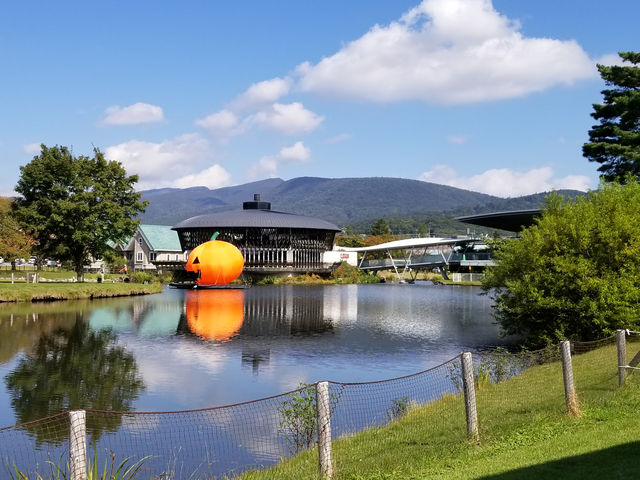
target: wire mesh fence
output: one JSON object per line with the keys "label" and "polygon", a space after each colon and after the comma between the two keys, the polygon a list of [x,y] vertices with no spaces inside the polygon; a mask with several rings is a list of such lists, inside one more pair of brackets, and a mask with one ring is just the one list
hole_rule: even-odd
{"label": "wire mesh fence", "polygon": [[[412,448],[426,448],[459,444],[470,437],[469,419],[475,415],[479,437],[492,435],[495,422],[510,423],[514,430],[527,419],[547,411],[550,404],[560,415],[566,410],[563,368],[558,346],[541,350],[512,354],[501,352],[476,352],[469,355],[470,365],[466,368],[463,354],[428,370],[404,377],[374,382],[358,383],[321,382],[279,395],[245,403],[205,409],[175,412],[119,412],[87,410],[81,444],[86,443],[88,462],[119,464],[126,459],[143,460],[141,478],[168,479],[228,478],[244,474],[248,479],[261,470],[272,468],[270,477],[277,478],[277,471],[286,472],[285,460],[295,456],[296,468],[319,472],[326,476],[352,468],[354,456],[361,462],[374,461],[380,464],[394,461],[386,450],[390,442]],[[0,430],[0,456],[4,469],[17,469],[28,475],[43,474],[56,467],[72,472],[75,443],[69,412],[64,412],[44,419]],[[596,342],[576,342],[571,345],[575,363],[595,360],[584,354],[597,350],[604,355],[587,372],[608,369],[606,385],[602,385],[602,376],[583,374],[575,379],[579,398],[597,398],[599,388],[616,389],[616,340],[615,336]],[[628,332],[629,345],[625,358],[628,366],[640,349],[640,333]],[[467,390],[471,385],[475,399],[471,406]],[[465,380],[465,367],[471,380]],[[537,375],[528,375],[534,368]]]}

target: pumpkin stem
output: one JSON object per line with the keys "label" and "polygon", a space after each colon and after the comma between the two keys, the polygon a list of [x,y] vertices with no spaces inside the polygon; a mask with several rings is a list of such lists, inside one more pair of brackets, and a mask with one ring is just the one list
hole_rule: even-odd
{"label": "pumpkin stem", "polygon": [[219,234],[219,232],[215,232],[212,236],[210,240],[210,241],[214,241]]}

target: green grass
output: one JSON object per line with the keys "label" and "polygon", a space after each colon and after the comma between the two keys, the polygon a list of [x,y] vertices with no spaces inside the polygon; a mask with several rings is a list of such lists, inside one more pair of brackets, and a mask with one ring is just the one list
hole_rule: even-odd
{"label": "green grass", "polygon": [[[0,270],[0,282],[10,282],[12,273],[15,281],[26,281],[27,275],[29,273],[38,273],[41,280],[49,281],[70,280],[75,278],[78,276],[74,271],[57,269],[53,270],[46,270],[36,271],[35,268],[32,270],[17,270],[13,271],[9,270]],[[127,276],[122,274],[105,274],[104,276],[105,280],[110,280],[121,281]],[[97,273],[85,273],[85,280],[96,280],[100,275]]]}
{"label": "green grass", "polygon": [[[640,377],[633,379],[622,389],[617,388],[616,346],[607,346],[573,358],[574,374],[582,413],[581,417],[570,417],[565,411],[561,366],[558,362],[530,368],[521,375],[498,384],[484,384],[477,392],[480,440],[467,440],[463,403],[459,395],[450,395],[430,404],[412,408],[403,418],[384,427],[372,429],[334,442],[333,453],[337,479],[344,480],[495,479],[557,479],[634,478],[638,476],[637,453],[640,443]],[[317,453],[313,450],[302,453],[270,470],[244,474],[243,479],[317,479]],[[637,351],[638,344],[628,346],[629,358]]]}
{"label": "green grass", "polygon": [[7,283],[0,283],[0,302],[18,302],[64,300],[74,299],[101,298],[158,293],[163,289],[160,283],[146,284],[122,283],[99,283],[75,282],[73,283],[41,283],[35,284],[17,283],[13,284]]}

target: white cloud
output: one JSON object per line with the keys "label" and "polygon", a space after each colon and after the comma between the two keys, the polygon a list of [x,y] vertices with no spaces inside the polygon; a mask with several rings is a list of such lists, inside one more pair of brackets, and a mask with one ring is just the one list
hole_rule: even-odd
{"label": "white cloud", "polygon": [[250,168],[248,176],[252,180],[266,177],[273,178],[277,176],[277,170],[280,165],[285,164],[299,164],[306,163],[310,160],[311,152],[309,148],[304,145],[300,140],[294,144],[288,147],[283,147],[277,155],[271,156],[264,156],[255,164]]}
{"label": "white cloud", "polygon": [[611,54],[606,54],[598,58],[596,62],[598,64],[608,66],[626,66],[628,67],[633,65],[627,61],[623,60],[623,59],[619,54],[615,53],[609,53]]}
{"label": "white cloud", "polygon": [[283,147],[279,153],[278,157],[282,163],[305,163],[309,161],[310,155],[310,149],[304,146],[303,142],[299,141],[293,145],[289,147]]}
{"label": "white cloud", "polygon": [[222,186],[229,184],[230,176],[221,166],[212,165],[198,174],[195,173],[195,167],[209,160],[212,156],[209,142],[197,134],[185,134],[172,139],[163,141],[158,143],[134,140],[109,147],[104,151],[107,159],[121,162],[129,174],[138,174],[140,178],[137,188],[141,190],[173,186],[195,185],[198,175],[202,175],[198,185],[213,186]]}
{"label": "white cloud", "polygon": [[222,140],[228,139],[230,137],[243,133],[244,129],[235,113],[227,109],[223,109],[208,116],[202,119],[196,120],[195,124],[206,129],[212,136]]}
{"label": "white cloud", "polygon": [[32,154],[39,154],[41,151],[41,144],[39,143],[33,143],[29,144],[23,145],[23,150],[25,153]]}
{"label": "white cloud", "polygon": [[215,164],[210,167],[200,172],[184,176],[173,182],[172,186],[179,188],[186,188],[194,186],[204,186],[213,189],[230,185],[231,181],[231,176],[224,168],[217,164]]}
{"label": "white cloud", "polygon": [[453,168],[443,165],[438,165],[423,174],[418,178],[421,180],[488,194],[501,197],[513,197],[542,192],[561,189],[570,189],[586,191],[591,187],[591,181],[587,176],[577,175],[571,175],[561,178],[554,177],[553,169],[549,167],[536,168],[523,172],[519,172],[508,169],[490,169],[480,174],[469,177],[460,176]]}
{"label": "white cloud", "polygon": [[287,135],[293,135],[307,133],[317,128],[324,118],[305,108],[302,103],[294,102],[295,103],[285,104],[276,103],[251,116],[249,122],[256,124],[273,131]]}
{"label": "white cloud", "polygon": [[291,80],[287,78],[275,78],[253,84],[243,93],[234,100],[231,105],[233,109],[249,109],[276,102],[281,97],[289,93],[291,86]]}
{"label": "white cloud", "polygon": [[347,133],[342,133],[329,138],[325,140],[324,144],[334,144],[339,143],[350,140],[352,137],[352,135]]}
{"label": "white cloud", "polygon": [[447,137],[447,141],[450,143],[455,144],[463,144],[467,143],[470,139],[470,135],[451,135]]}
{"label": "white cloud", "polygon": [[107,108],[105,112],[105,117],[101,123],[105,125],[135,125],[139,124],[160,122],[164,120],[164,114],[161,107],[145,103],[139,102],[126,107],[122,107],[115,105]]}
{"label": "white cloud", "polygon": [[265,129],[286,135],[293,135],[309,133],[320,125],[324,118],[305,108],[302,103],[296,102],[288,104],[275,103],[268,105],[263,105],[258,111],[242,116],[230,109],[223,109],[195,122],[199,126],[205,128],[210,135],[223,142],[228,141],[231,137],[244,134],[253,127],[261,127]]}
{"label": "white cloud", "polygon": [[336,53],[313,65],[307,62],[298,66],[299,86],[302,90],[379,102],[418,100],[439,104],[461,104],[519,97],[559,85],[570,85],[582,79],[597,77],[595,64],[575,41],[564,41],[545,38],[529,38],[522,34],[518,23],[498,13],[489,0],[424,0],[421,4],[408,12],[399,20],[385,26],[376,25],[360,38],[349,43]]}

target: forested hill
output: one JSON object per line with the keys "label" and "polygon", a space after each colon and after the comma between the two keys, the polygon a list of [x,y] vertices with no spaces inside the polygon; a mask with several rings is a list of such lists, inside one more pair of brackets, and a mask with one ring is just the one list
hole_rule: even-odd
{"label": "forested hill", "polygon": [[[260,193],[262,201],[270,201],[274,210],[322,218],[341,226],[349,225],[363,232],[374,219],[383,218],[400,225],[399,230],[412,231],[419,224],[438,222],[454,216],[495,211],[537,208],[544,202],[545,194],[539,194],[507,199],[442,185],[415,180],[381,177],[335,179],[312,177],[301,177],[285,181],[281,179],[271,179],[230,187],[212,190],[205,187],[178,189],[169,188],[144,191],[142,197],[150,202],[145,213],[140,217],[143,223],[172,225],[192,216],[219,211],[242,208],[242,202],[252,200],[254,193]],[[569,196],[580,195],[578,191],[559,191]]]}

